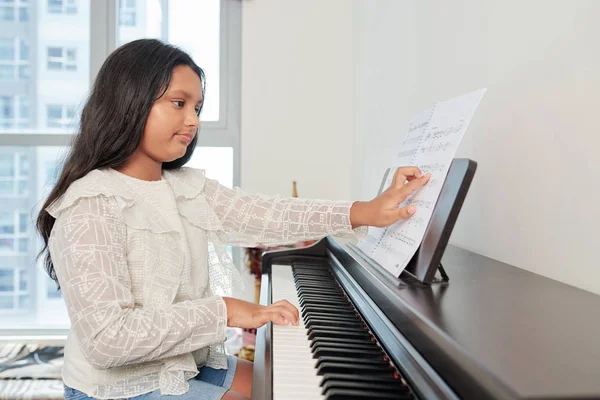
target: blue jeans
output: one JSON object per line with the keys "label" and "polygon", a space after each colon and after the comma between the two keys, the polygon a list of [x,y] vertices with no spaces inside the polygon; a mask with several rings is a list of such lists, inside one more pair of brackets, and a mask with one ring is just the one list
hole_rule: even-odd
{"label": "blue jeans", "polygon": [[[237,365],[237,357],[227,355],[228,370],[215,369],[205,366],[200,368],[197,376],[187,381],[190,387],[188,392],[182,395],[175,396],[161,395],[159,389],[151,392],[130,398],[129,400],[144,400],[171,399],[181,400],[186,399],[209,400],[214,400],[221,399],[224,394],[230,389],[234,378]],[[95,400],[95,399],[78,390],[65,386],[64,396],[65,400]]]}

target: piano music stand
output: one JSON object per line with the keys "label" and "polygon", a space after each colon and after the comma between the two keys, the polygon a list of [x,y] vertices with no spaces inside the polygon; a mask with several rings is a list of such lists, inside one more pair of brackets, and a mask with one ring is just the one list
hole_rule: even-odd
{"label": "piano music stand", "polygon": [[[462,206],[478,165],[475,161],[468,159],[455,158],[452,162],[422,241],[415,254],[401,275],[412,277],[425,284],[436,282],[435,273],[439,270],[443,282],[450,281],[442,266],[441,260]],[[391,170],[387,169],[379,191],[381,193],[387,177]]]}

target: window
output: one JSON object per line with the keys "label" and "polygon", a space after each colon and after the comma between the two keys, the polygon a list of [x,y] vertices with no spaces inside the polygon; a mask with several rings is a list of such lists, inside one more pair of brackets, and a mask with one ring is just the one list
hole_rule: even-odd
{"label": "window", "polygon": [[136,0],[119,0],[119,26],[135,27],[136,23]]}
{"label": "window", "polygon": [[50,128],[66,128],[74,124],[75,110],[75,106],[61,105],[47,105],[47,126]]}
{"label": "window", "polygon": [[48,0],[48,12],[52,14],[77,14],[77,6],[75,0]]}
{"label": "window", "polygon": [[22,96],[0,96],[0,130],[27,128],[29,125],[29,106],[27,98]]}
{"label": "window", "polygon": [[12,38],[4,38],[0,39],[0,80],[25,80],[29,78],[29,48],[25,40],[18,37]]}
{"label": "window", "polygon": [[[13,330],[63,330],[69,327],[69,321],[61,294],[35,258],[42,245],[34,225],[34,220],[42,203],[55,183],[80,115],[81,109],[92,82],[105,58],[118,46],[141,37],[155,37],[183,47],[207,73],[209,91],[202,115],[202,133],[189,166],[206,169],[208,175],[228,186],[236,184],[239,177],[239,98],[241,27],[241,4],[236,0],[101,0],[62,0],[14,1],[0,0],[0,151],[0,322],[0,336]],[[25,29],[14,30],[19,17],[19,9],[26,9],[27,19],[18,23]],[[77,14],[77,18],[69,18],[68,30],[60,22],[65,15]],[[10,8],[11,19],[2,18]]]}
{"label": "window", "polygon": [[0,0],[0,22],[5,21],[12,21],[25,22],[29,20],[29,9],[28,0]]}
{"label": "window", "polygon": [[28,233],[28,224],[27,220],[28,214],[23,211],[16,210],[12,212],[0,211],[0,253],[9,254],[22,254],[27,253],[29,242]]}
{"label": "window", "polygon": [[24,197],[28,195],[29,167],[29,161],[26,153],[18,153],[12,154],[3,150],[0,154],[0,200],[9,197],[13,198]]}
{"label": "window", "polygon": [[52,47],[48,47],[47,52],[47,58],[48,62],[47,64],[48,70],[61,70],[74,71],[77,69],[76,60],[76,49],[72,48]]}
{"label": "window", "polygon": [[30,297],[28,292],[27,277],[27,272],[21,269],[17,269],[7,268],[0,266],[0,313],[4,310],[15,310],[28,308],[30,303]]}

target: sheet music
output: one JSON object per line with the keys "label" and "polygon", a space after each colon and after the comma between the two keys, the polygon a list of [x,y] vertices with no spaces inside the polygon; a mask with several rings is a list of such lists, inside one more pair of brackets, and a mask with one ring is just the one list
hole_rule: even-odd
{"label": "sheet music", "polygon": [[431,178],[427,184],[404,201],[399,207],[413,205],[417,207],[417,212],[411,217],[386,228],[369,227],[368,236],[357,245],[361,250],[393,274],[398,277],[416,252],[423,238],[453,158],[476,109],[487,89],[480,89],[473,92],[445,101],[437,103],[432,107],[416,115],[409,123],[408,132],[384,185],[384,190],[390,186],[396,169],[400,166],[418,166],[424,174],[430,172]]}

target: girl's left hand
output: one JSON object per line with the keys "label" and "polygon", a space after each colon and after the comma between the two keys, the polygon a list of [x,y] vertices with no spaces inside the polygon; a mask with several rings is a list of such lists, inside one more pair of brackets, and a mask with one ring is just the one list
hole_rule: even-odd
{"label": "girl's left hand", "polygon": [[399,167],[396,171],[391,185],[383,192],[379,196],[368,202],[356,202],[351,206],[350,218],[353,229],[362,226],[387,227],[401,220],[411,217],[416,211],[416,207],[412,205],[400,208],[398,207],[406,198],[428,182],[430,173],[423,175],[417,167]]}

